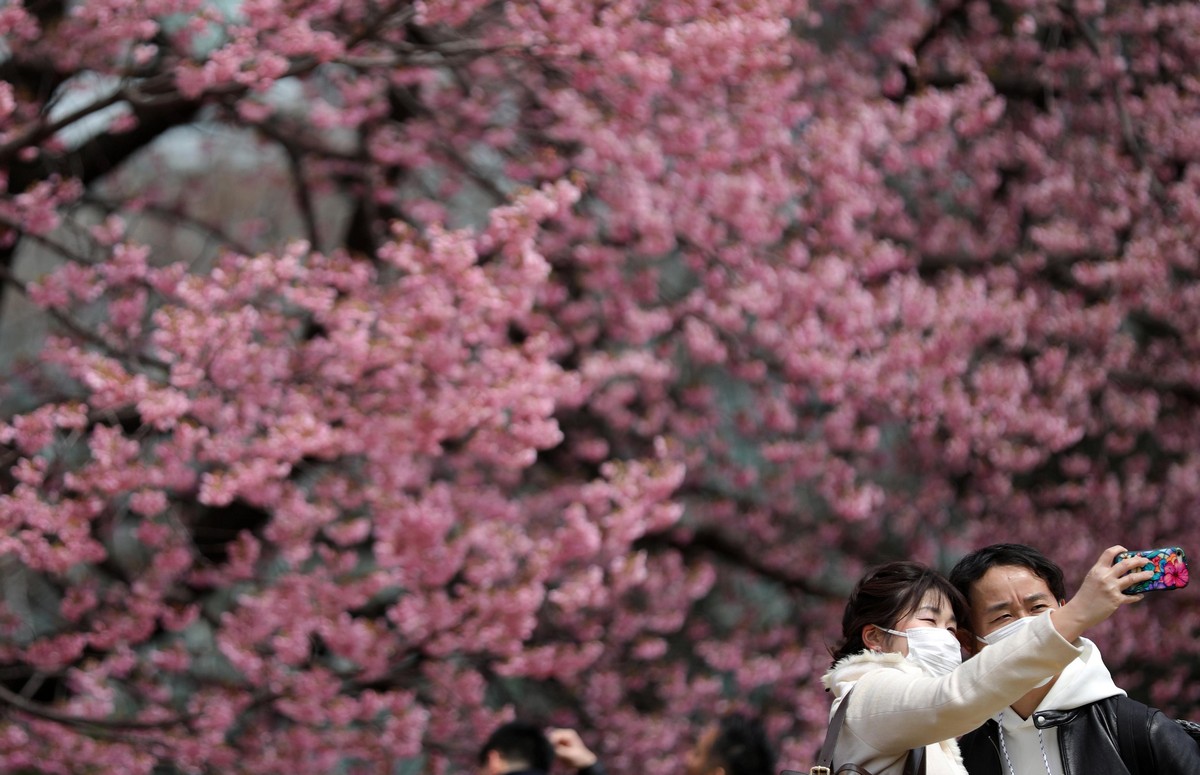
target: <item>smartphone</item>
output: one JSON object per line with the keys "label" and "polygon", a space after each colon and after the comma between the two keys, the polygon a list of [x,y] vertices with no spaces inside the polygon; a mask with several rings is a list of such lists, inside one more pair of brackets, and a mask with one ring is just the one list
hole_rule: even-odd
{"label": "smartphone", "polygon": [[1180,546],[1147,550],[1122,552],[1114,558],[1114,563],[1136,555],[1146,558],[1146,563],[1141,570],[1154,570],[1154,577],[1134,585],[1124,590],[1125,594],[1138,594],[1150,591],[1180,589],[1188,585],[1188,567],[1184,551]]}

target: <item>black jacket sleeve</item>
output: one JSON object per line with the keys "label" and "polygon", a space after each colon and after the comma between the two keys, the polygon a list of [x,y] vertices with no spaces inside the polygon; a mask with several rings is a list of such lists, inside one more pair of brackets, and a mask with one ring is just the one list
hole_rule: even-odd
{"label": "black jacket sleeve", "polygon": [[1165,775],[1184,775],[1200,773],[1200,747],[1184,728],[1158,710],[1149,708],[1146,726],[1153,757],[1153,765],[1148,771]]}

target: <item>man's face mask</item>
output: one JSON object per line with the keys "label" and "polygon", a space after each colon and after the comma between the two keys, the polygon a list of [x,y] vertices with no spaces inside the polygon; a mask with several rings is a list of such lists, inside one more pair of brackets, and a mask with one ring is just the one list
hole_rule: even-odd
{"label": "man's face mask", "polygon": [[991,645],[998,642],[1022,629],[1032,621],[1032,617],[1022,617],[1013,620],[985,636],[977,636],[977,640],[987,645]]}
{"label": "man's face mask", "polygon": [[[992,645],[1010,636],[1024,628],[1032,622],[1034,617],[1030,616],[1017,618],[997,629],[985,636],[976,636],[977,640],[987,645]],[[1054,676],[1050,676],[1044,680],[1037,684],[1034,688],[1041,688],[1050,682]]]}

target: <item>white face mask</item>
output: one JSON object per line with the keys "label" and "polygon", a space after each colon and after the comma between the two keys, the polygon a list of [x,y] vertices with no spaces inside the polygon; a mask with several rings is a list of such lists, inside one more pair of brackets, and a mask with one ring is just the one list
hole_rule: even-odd
{"label": "white face mask", "polygon": [[1014,620],[997,629],[985,636],[977,636],[977,640],[987,645],[992,645],[1024,628],[1032,621],[1032,617],[1022,617]]}
{"label": "white face mask", "polygon": [[[1033,617],[1020,617],[1004,625],[985,636],[977,636],[977,640],[987,645],[992,645],[1008,637],[1026,627],[1033,621]],[[1054,676],[1050,676],[1033,687],[1040,688],[1046,685],[1052,680]]]}
{"label": "white face mask", "polygon": [[952,671],[962,663],[961,645],[955,636],[946,629],[935,627],[914,628],[901,632],[881,627],[880,629],[890,634],[907,638],[909,647],[907,659],[916,663],[925,669],[931,675],[939,677]]}

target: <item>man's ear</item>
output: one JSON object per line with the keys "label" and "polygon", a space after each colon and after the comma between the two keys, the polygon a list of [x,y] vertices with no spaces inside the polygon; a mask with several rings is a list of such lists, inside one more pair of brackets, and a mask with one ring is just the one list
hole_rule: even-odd
{"label": "man's ear", "polygon": [[886,634],[877,625],[865,625],[860,633],[864,644],[870,649],[874,651],[885,651],[884,642],[886,638]]}

